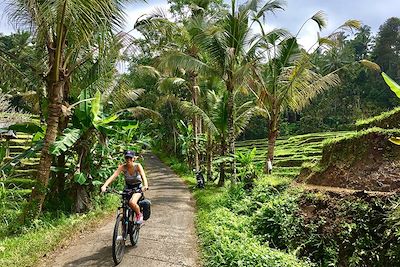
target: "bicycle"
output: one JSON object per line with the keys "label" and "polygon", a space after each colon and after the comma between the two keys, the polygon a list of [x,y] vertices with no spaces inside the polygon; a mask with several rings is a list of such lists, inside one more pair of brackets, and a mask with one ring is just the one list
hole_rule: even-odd
{"label": "bicycle", "polygon": [[[128,204],[131,194],[132,190],[126,188],[124,191],[120,192],[114,189],[107,188],[107,193],[115,193],[121,195],[122,198],[120,207],[118,207],[115,226],[114,226],[112,246],[112,254],[115,265],[117,265],[122,261],[125,251],[125,243],[129,233],[131,245],[136,246],[139,240],[139,232],[141,224],[139,224],[134,220],[135,216],[135,212],[132,210]],[[143,195],[140,200],[144,199]]]}

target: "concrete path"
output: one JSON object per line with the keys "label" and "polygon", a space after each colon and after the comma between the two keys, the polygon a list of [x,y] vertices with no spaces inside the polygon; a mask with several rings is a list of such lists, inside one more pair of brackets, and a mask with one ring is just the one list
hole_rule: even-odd
{"label": "concrete path", "polygon": [[[200,266],[198,258],[198,247],[194,224],[194,202],[186,186],[172,171],[153,155],[145,155],[145,171],[148,178],[150,190],[145,194],[152,202],[152,216],[141,229],[139,243],[133,248],[128,240],[124,258],[118,266],[165,267],[174,267],[185,266],[196,267]],[[43,266],[114,266],[111,249],[112,241],[112,233],[114,225],[114,218],[110,218],[107,223],[92,233],[87,234],[73,242],[69,247],[45,262]]]}

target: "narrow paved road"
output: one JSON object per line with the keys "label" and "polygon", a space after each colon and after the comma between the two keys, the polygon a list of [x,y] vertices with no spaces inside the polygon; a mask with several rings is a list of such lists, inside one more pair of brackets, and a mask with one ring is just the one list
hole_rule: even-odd
{"label": "narrow paved road", "polygon": [[[198,248],[194,225],[194,202],[186,186],[172,171],[153,155],[145,155],[145,169],[149,182],[150,191],[146,192],[146,197],[152,201],[152,216],[141,229],[139,242],[136,247],[128,246],[123,260],[118,266],[167,267],[191,266],[195,267],[200,266],[198,259]],[[113,218],[94,232],[86,235],[82,238],[77,240],[70,246],[50,260],[46,261],[45,266],[113,266],[111,247],[114,222]]]}

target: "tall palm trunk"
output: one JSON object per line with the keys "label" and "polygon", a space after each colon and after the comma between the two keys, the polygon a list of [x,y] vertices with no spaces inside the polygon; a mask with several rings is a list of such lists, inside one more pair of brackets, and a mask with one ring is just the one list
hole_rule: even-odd
{"label": "tall palm trunk", "polygon": [[210,132],[207,132],[207,146],[206,153],[207,171],[207,181],[212,181],[212,163],[213,153],[212,146],[213,148],[212,136]]}
{"label": "tall palm trunk", "polygon": [[[223,186],[225,182],[225,163],[224,161],[220,163],[220,175],[218,183],[218,186]],[[227,148],[226,141],[226,136],[223,134],[221,137],[221,157],[225,157]]]}
{"label": "tall palm trunk", "polygon": [[268,151],[264,169],[265,172],[268,172],[268,161],[269,159],[272,163],[274,158],[274,153],[276,141],[278,134],[279,112],[274,112],[271,116],[270,120],[268,124],[269,125],[268,130]]}
{"label": "tall palm trunk", "polygon": [[[61,194],[64,190],[65,184],[65,173],[62,171],[58,171],[56,178],[55,188],[54,193],[61,197],[62,197]],[[68,124],[68,117],[61,116],[58,129],[59,133],[61,133],[67,128]],[[66,155],[67,154],[63,153],[57,157],[57,167],[60,168],[64,168],[66,163]],[[64,97],[66,97],[65,94]]]}
{"label": "tall palm trunk", "polygon": [[[234,89],[233,84],[231,79],[228,79],[226,85],[228,93],[227,112],[227,118],[228,136],[228,140],[229,152],[232,157],[235,153],[235,148],[234,117],[233,111],[234,109],[234,95],[233,93]],[[236,160],[233,158],[230,165],[230,171],[232,175],[232,182],[236,183]]]}
{"label": "tall palm trunk", "polygon": [[[199,120],[198,116],[194,115],[192,119],[193,130],[194,136],[194,153],[195,167],[196,171],[199,171],[200,167],[200,157],[198,140],[199,128]],[[197,73],[193,72],[190,72],[189,75],[190,84],[192,96],[192,103],[197,106],[198,104],[199,93],[199,89],[197,85]]]}
{"label": "tall palm trunk", "polygon": [[[23,219],[24,223],[28,223],[40,215],[47,192],[47,187],[49,179],[52,162],[52,156],[49,151],[50,147],[56,139],[58,132],[60,117],[62,112],[61,108],[64,98],[64,93],[67,77],[65,72],[61,71],[61,67],[64,59],[63,50],[65,46],[67,29],[64,25],[64,18],[66,6],[66,1],[65,1],[61,17],[62,18],[57,28],[57,36],[52,42],[49,37],[47,41],[48,57],[48,63],[50,67],[50,71],[46,77],[46,84],[49,103],[48,110],[47,125],[44,142],[38,167],[36,186],[32,189],[31,199],[23,214]],[[54,34],[47,33],[54,36]]]}
{"label": "tall palm trunk", "polygon": [[47,123],[47,127],[44,139],[44,144],[42,149],[38,168],[36,185],[32,191],[30,203],[24,213],[24,217],[23,218],[24,222],[28,222],[38,217],[41,211],[47,191],[47,187],[50,174],[50,169],[52,162],[52,156],[49,150],[50,147],[54,142],[58,134],[59,118],[60,120],[63,91],[64,81],[58,82],[48,83],[49,102]]}

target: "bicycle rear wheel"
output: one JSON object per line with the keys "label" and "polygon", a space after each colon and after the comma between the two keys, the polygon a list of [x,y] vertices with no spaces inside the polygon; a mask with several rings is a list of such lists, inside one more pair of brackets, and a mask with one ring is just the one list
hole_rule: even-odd
{"label": "bicycle rear wheel", "polygon": [[125,243],[126,229],[125,224],[123,220],[123,215],[119,214],[116,219],[116,221],[113,234],[112,253],[113,259],[115,264],[118,265],[122,260],[124,255],[125,249]]}
{"label": "bicycle rear wheel", "polygon": [[133,223],[132,226],[130,234],[130,239],[132,246],[136,246],[138,243],[139,239],[139,235],[140,225],[139,225],[135,223]]}

